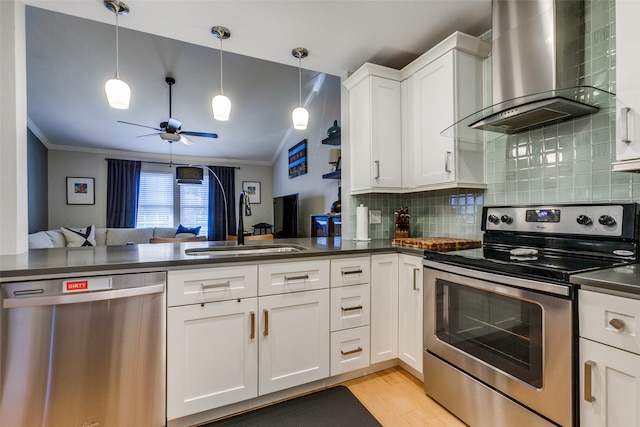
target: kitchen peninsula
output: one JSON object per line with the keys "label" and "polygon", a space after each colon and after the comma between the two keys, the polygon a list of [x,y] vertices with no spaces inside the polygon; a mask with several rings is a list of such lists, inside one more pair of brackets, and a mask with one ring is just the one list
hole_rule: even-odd
{"label": "kitchen peninsula", "polygon": [[[419,329],[421,313],[421,274],[410,273],[421,264],[422,250],[393,246],[390,240],[358,242],[336,238],[305,238],[255,242],[240,247],[231,242],[197,242],[45,249],[31,250],[26,254],[0,256],[3,299],[11,298],[23,308],[4,308],[5,332],[10,335],[17,329],[8,324],[21,317],[27,300],[49,298],[49,288],[61,288],[67,283],[114,284],[107,292],[131,291],[117,288],[122,276],[142,284],[142,277],[162,277],[165,291],[157,295],[153,318],[131,311],[112,329],[121,330],[143,342],[150,339],[146,327],[161,325],[158,341],[165,351],[159,349],[144,361],[145,366],[166,366],[154,380],[155,390],[166,390],[166,404],[149,419],[163,419],[171,427],[193,425],[328,386],[400,364],[415,376],[422,379],[420,355],[422,337]],[[119,364],[121,342],[108,334],[109,351],[104,352],[109,377],[121,376],[120,367],[142,363],[128,358],[129,364]],[[4,369],[36,375],[30,366],[16,362],[32,358],[31,350],[24,349],[21,357],[11,359]],[[56,319],[59,314],[85,304],[110,304],[106,302],[51,305],[44,317]],[[101,318],[117,306],[108,309],[88,308],[83,310]],[[56,337],[69,334],[58,329],[66,322],[53,322],[51,333]],[[41,293],[34,295],[21,286],[37,283]],[[77,292],[70,297],[93,298],[100,292]],[[36,418],[16,418],[16,425],[28,425]],[[6,406],[0,416],[22,413]],[[41,335],[23,331],[29,342]],[[2,342],[21,342],[15,334]],[[127,412],[110,410],[122,418]],[[415,331],[403,327],[406,323],[413,324]],[[410,300],[402,297],[403,289],[407,290]],[[120,301],[138,299],[123,296]],[[99,320],[93,316],[90,325]],[[135,303],[133,307],[148,306]]]}

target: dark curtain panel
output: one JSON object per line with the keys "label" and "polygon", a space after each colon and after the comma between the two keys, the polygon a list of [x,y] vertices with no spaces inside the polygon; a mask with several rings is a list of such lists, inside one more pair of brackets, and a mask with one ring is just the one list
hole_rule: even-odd
{"label": "dark curtain panel", "polygon": [[236,234],[235,193],[235,167],[215,166],[208,166],[219,178],[227,198],[227,230],[224,229],[225,225],[225,207],[223,195],[219,183],[209,170],[209,206],[210,212],[208,220],[208,240],[225,240],[229,234]]}
{"label": "dark curtain panel", "polygon": [[115,159],[108,159],[107,204],[107,227],[114,228],[131,228],[135,227],[136,223],[141,167],[141,162]]}

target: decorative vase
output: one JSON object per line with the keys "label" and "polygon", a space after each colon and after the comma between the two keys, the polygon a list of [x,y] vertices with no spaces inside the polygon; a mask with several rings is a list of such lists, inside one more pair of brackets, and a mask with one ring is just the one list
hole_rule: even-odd
{"label": "decorative vase", "polygon": [[338,200],[334,201],[331,206],[330,212],[333,214],[341,213],[341,187],[339,187],[338,190]]}
{"label": "decorative vase", "polygon": [[338,124],[337,120],[334,120],[333,126],[330,127],[327,131],[327,135],[330,136],[339,133],[341,129],[339,125]]}

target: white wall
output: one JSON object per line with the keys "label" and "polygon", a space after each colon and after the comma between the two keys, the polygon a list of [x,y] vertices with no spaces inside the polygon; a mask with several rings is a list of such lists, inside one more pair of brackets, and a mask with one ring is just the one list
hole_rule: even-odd
{"label": "white wall", "polygon": [[[49,150],[48,178],[49,210],[49,229],[55,229],[62,226],[81,227],[93,224],[97,227],[106,227],[106,205],[107,157],[116,158],[125,158],[129,160],[155,161],[160,162],[170,160],[160,157],[152,159],[143,157],[106,155],[101,153],[92,153],[56,150]],[[262,222],[272,223],[272,189],[271,182],[272,170],[271,166],[248,164],[228,163],[224,164],[218,161],[213,160],[190,158],[181,158],[174,156],[173,162],[180,164],[199,164],[233,166],[240,167],[236,171],[236,195],[227,195],[229,204],[234,203],[237,210],[238,195],[242,187],[242,181],[261,181],[262,203],[252,205],[252,217],[245,217],[245,230],[252,231],[251,225]],[[76,177],[90,177],[95,178],[95,205],[66,205],[66,180],[67,176]]]}
{"label": "white wall", "polygon": [[28,248],[27,241],[28,226],[27,165],[26,80],[25,8],[24,0],[1,0],[0,5],[0,74],[0,116],[2,123],[2,138],[0,138],[0,171],[2,171],[2,184],[0,188],[0,248],[0,255],[26,252]]}
{"label": "white wall", "polygon": [[[297,193],[299,197],[299,212],[302,237],[310,235],[310,215],[329,212],[332,203],[337,200],[340,180],[322,179],[322,175],[332,171],[332,166],[328,163],[330,149],[339,147],[320,144],[327,136],[327,130],[333,125],[334,119],[341,123],[340,108],[340,80],[337,76],[324,75],[323,83],[314,85],[315,91],[310,92],[304,105],[309,111],[310,118],[307,129],[303,131],[291,129],[285,137],[273,167],[273,196],[280,196]],[[308,173],[292,178],[288,178],[288,149],[307,138]],[[303,99],[306,91],[303,86]]]}

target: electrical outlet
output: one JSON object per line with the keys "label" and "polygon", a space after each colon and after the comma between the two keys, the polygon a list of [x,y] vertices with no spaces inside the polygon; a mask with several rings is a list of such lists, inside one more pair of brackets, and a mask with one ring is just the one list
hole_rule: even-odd
{"label": "electrical outlet", "polygon": [[381,224],[382,220],[381,219],[381,210],[370,210],[369,213],[369,223],[372,224]]}

